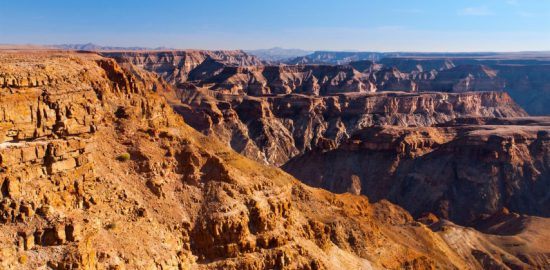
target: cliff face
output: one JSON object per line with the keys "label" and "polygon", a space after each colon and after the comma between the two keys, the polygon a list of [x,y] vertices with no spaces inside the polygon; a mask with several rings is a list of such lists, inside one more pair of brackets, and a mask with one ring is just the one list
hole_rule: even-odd
{"label": "cliff face", "polygon": [[253,159],[278,166],[283,164],[291,158],[314,148],[334,148],[356,131],[365,127],[386,125],[409,126],[429,126],[446,122],[458,117],[470,116],[483,117],[513,117],[526,116],[525,112],[514,103],[506,93],[496,93],[492,92],[459,94],[439,93],[408,94],[404,93],[354,94],[346,94],[320,97],[300,95],[290,95],[266,97],[259,97],[224,95],[219,93],[205,90],[182,91],[175,102],[176,109],[191,126],[204,133],[217,136],[237,151]]}
{"label": "cliff face", "polygon": [[250,66],[263,65],[260,60],[241,51],[207,51],[185,50],[183,51],[140,52],[105,52],[101,55],[114,58],[121,62],[128,62],[136,66],[160,75],[164,79],[168,82],[174,84],[185,83],[189,78],[189,73],[206,61],[211,61],[223,63],[223,65],[236,66]]}
{"label": "cliff face", "polygon": [[370,80],[376,87],[377,91],[396,90],[415,92],[432,91],[455,92],[480,91],[500,91],[509,93],[512,98],[529,113],[533,115],[550,115],[548,94],[550,87],[550,79],[546,75],[550,68],[550,62],[547,58],[537,59],[512,59],[504,58],[500,59],[454,58],[386,58],[375,64],[368,65],[363,61],[349,63],[355,67],[360,68],[363,73],[368,74]]}
{"label": "cliff face", "polygon": [[337,149],[328,151],[316,150],[296,158],[283,166],[285,170],[309,184],[338,192],[348,192],[364,194],[373,200],[387,199],[404,207],[417,217],[429,212],[462,224],[472,224],[477,220],[493,215],[504,207],[518,213],[549,217],[547,192],[550,186],[550,164],[548,160],[550,153],[550,119],[529,118],[504,120],[494,119],[476,119],[458,120],[435,127],[420,128],[390,127],[369,128],[358,131]]}
{"label": "cliff face", "polygon": [[324,95],[337,93],[354,92],[372,92],[376,90],[367,77],[357,71],[350,66],[309,65],[311,66],[266,66],[244,67],[227,67],[216,74],[197,83],[198,86],[225,93],[238,94],[244,94],[255,96],[300,93],[310,95]]}
{"label": "cliff face", "polygon": [[[496,264],[517,267],[542,266],[545,261],[543,244],[531,239],[529,249],[510,248],[510,242],[515,247],[533,237],[533,232],[547,222],[543,219],[531,220],[512,236],[499,237],[468,230],[452,224],[437,222],[430,227],[417,222],[404,210],[385,201],[371,205],[365,197],[334,194],[305,186],[276,168],[263,166],[236,154],[217,141],[203,136],[186,125],[159,94],[171,90],[157,76],[94,54],[47,52],[1,52],[0,76],[4,81],[0,88],[0,264],[3,269],[36,269],[45,267],[55,269],[263,269],[284,268],[288,269],[443,268],[480,269]],[[470,240],[466,246],[455,241],[456,237]]]}
{"label": "cliff face", "polygon": [[181,88],[198,87],[235,94],[262,95],[297,93],[312,95],[323,95],[350,92],[369,92],[392,91],[417,92],[447,92],[496,91],[509,93],[513,99],[529,113],[535,115],[549,115],[550,102],[548,92],[550,88],[550,81],[546,75],[550,66],[550,62],[547,55],[455,54],[414,54],[326,52],[318,52],[289,62],[290,66],[282,64],[265,66],[256,58],[240,51],[186,51],[152,52],[104,52],[104,56],[113,57],[120,62],[129,62],[158,74],[169,82]]}

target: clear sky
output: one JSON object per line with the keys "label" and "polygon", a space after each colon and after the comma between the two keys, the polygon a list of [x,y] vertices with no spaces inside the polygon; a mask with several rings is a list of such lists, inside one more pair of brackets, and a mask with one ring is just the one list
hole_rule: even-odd
{"label": "clear sky", "polygon": [[94,43],[102,45],[218,49],[245,49],[268,48],[276,46],[314,50],[425,51],[503,51],[550,50],[550,0],[283,0],[71,0],[0,0],[0,44],[33,44]]}

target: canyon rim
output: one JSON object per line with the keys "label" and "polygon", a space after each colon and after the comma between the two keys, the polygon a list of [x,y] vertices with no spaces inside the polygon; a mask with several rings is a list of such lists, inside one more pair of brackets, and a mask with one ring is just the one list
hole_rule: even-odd
{"label": "canyon rim", "polygon": [[[550,40],[546,40],[548,22],[539,11],[550,10],[550,3],[530,1],[467,1],[444,5],[433,0],[404,2],[399,8],[385,1],[352,1],[348,3],[272,1],[193,2],[167,1],[168,7],[149,1],[101,1],[97,2],[8,2],[0,12],[0,257],[0,269],[181,269],[550,269],[550,52]],[[477,25],[464,39],[464,29]]]}

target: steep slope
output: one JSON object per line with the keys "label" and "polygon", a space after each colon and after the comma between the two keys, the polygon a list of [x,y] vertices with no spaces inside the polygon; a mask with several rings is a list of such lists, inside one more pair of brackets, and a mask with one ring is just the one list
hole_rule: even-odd
{"label": "steep slope", "polygon": [[[384,53],[378,52],[357,52],[335,51],[317,51],[311,54],[286,61],[287,64],[347,64],[354,61],[358,61],[367,60],[379,62],[385,62],[385,59],[394,59],[402,63],[406,62],[410,59],[427,61],[424,63],[436,61],[443,59],[460,59],[466,61],[516,61],[518,60],[522,62],[525,60],[536,62],[545,61],[550,61],[550,52],[527,52],[507,53],[485,52],[459,53],[440,53],[428,52],[424,53],[414,52],[388,52]],[[405,68],[403,71],[407,71]]]}
{"label": "steep slope", "polygon": [[[48,52],[9,52],[1,54],[0,77],[4,79],[1,85],[0,200],[0,266],[5,269],[35,269],[45,267],[55,269],[316,269],[401,269],[406,268],[481,269],[494,263],[511,267],[542,266],[546,258],[537,239],[531,240],[530,249],[512,250],[508,245],[488,244],[492,236],[474,232],[464,237],[478,240],[464,247],[453,242],[461,228],[447,223],[444,230],[436,232],[413,220],[407,212],[387,202],[372,204],[364,197],[334,194],[305,186],[280,170],[260,165],[229,150],[217,141],[203,136],[186,125],[159,94],[169,88],[153,75],[127,64],[121,65],[95,54]],[[528,238],[517,236],[508,239],[506,243],[526,242]],[[524,259],[535,256],[541,260]]]}
{"label": "steep slope", "polygon": [[298,65],[321,64],[332,64],[336,65],[347,64],[353,61],[368,60],[375,61],[379,60],[384,57],[385,53],[369,52],[345,52],[323,51],[317,51],[305,56],[297,57],[293,59],[286,61],[287,64],[292,65]]}
{"label": "steep slope", "polygon": [[412,126],[429,126],[445,122],[458,117],[472,116],[479,117],[515,117],[526,116],[525,112],[520,108],[504,93],[469,93],[459,94],[437,93],[410,94],[404,93],[354,93],[329,96],[287,95],[264,97],[239,96],[201,89],[181,90],[179,96],[173,99],[172,104],[176,109],[192,127],[208,135],[217,136],[238,152],[258,161],[279,166],[295,156],[316,148],[334,148],[356,131],[365,127],[385,125]]}
{"label": "steep slope", "polygon": [[114,58],[121,62],[128,62],[136,66],[158,74],[169,83],[176,84],[183,83],[187,81],[190,72],[207,60],[215,60],[230,66],[253,66],[262,65],[261,61],[255,57],[247,54],[242,51],[210,51],[188,50],[179,50],[174,51],[148,51],[136,52],[132,51],[126,52],[105,52],[101,55]]}
{"label": "steep slope", "polygon": [[374,86],[369,82],[366,77],[349,66],[308,65],[310,66],[266,66],[244,67],[226,67],[215,75],[204,79],[194,84],[199,87],[203,87],[221,92],[235,94],[244,94],[255,96],[297,93],[301,93],[311,95],[323,95],[350,92],[371,92],[375,90]]}
{"label": "steep slope", "polygon": [[[439,58],[435,57],[421,58],[385,58],[376,64],[381,67],[361,71],[370,74],[370,81],[375,84],[378,91],[390,90],[415,91],[432,91],[455,92],[478,91],[501,91],[509,93],[512,98],[530,114],[535,115],[546,115],[550,114],[548,94],[550,90],[550,77],[545,75],[549,72],[550,62],[547,55],[542,53],[538,55],[496,56],[492,58]],[[388,70],[393,70],[389,74]]]}
{"label": "steep slope", "polygon": [[459,120],[436,127],[417,128],[391,127],[368,128],[358,131],[337,149],[327,151],[321,150],[311,151],[290,161],[283,168],[306,183],[338,192],[349,192],[366,195],[373,200],[387,199],[402,206],[418,217],[429,212],[462,224],[470,225],[477,220],[494,214],[504,207],[518,213],[550,217],[548,191],[550,187],[550,118],[529,118],[524,119],[473,119]]}
{"label": "steep slope", "polygon": [[550,80],[546,74],[550,65],[548,54],[542,53],[501,54],[497,53],[446,54],[430,53],[387,53],[317,52],[304,57],[304,61],[294,61],[290,67],[282,64],[265,66],[260,60],[241,51],[143,51],[141,52],[104,52],[104,56],[113,57],[120,62],[126,61],[158,74],[169,82],[184,89],[192,85],[218,90],[258,95],[288,93],[301,93],[319,95],[346,92],[402,91],[407,92],[448,92],[493,91],[506,92],[531,115],[545,115],[550,114],[549,98]]}

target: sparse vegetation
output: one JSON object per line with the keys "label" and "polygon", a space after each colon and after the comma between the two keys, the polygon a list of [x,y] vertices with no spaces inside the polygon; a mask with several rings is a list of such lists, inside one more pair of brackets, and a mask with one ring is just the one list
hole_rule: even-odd
{"label": "sparse vegetation", "polygon": [[128,153],[124,153],[117,156],[117,160],[121,162],[125,162],[130,160],[131,159],[131,155]]}
{"label": "sparse vegetation", "polygon": [[114,222],[108,224],[104,227],[108,230],[113,230],[117,228],[117,224]]}

